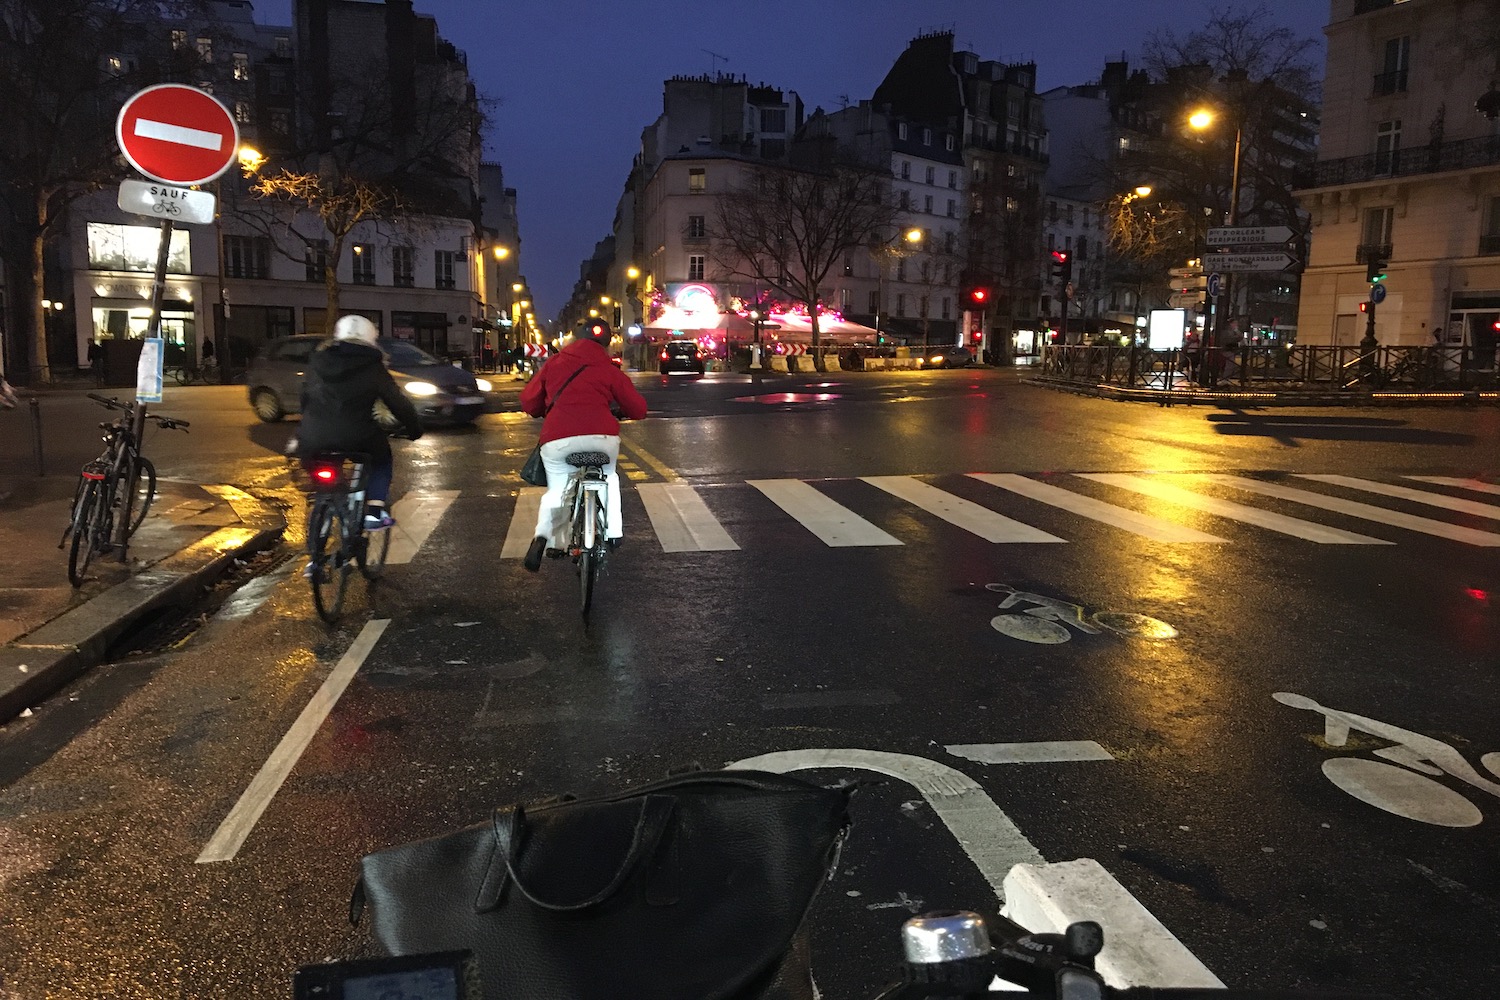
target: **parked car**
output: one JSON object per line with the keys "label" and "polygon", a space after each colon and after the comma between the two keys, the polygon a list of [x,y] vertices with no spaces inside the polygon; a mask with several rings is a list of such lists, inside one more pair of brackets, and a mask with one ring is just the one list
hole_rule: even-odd
{"label": "parked car", "polygon": [[[485,393],[491,391],[492,383],[456,366],[444,362],[406,342],[381,339],[381,346],[387,353],[392,374],[396,382],[410,397],[423,424],[470,423],[485,409]],[[271,423],[300,411],[302,384],[310,357],[324,338],[317,335],[299,335],[271,341],[249,365],[246,376],[249,402],[260,420]]]}
{"label": "parked car", "polygon": [[697,343],[690,340],[672,340],[665,344],[659,355],[661,374],[695,374],[702,375],[706,372],[705,356]]}
{"label": "parked car", "polygon": [[974,356],[971,350],[962,346],[948,346],[934,349],[927,354],[924,367],[935,368],[950,368],[967,366],[973,362]]}

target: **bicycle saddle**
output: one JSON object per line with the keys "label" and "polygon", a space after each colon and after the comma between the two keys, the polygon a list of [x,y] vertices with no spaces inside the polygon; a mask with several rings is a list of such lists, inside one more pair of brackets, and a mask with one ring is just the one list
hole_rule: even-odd
{"label": "bicycle saddle", "polygon": [[608,465],[611,460],[608,455],[598,452],[578,452],[569,454],[565,460],[569,465],[576,467],[602,467]]}

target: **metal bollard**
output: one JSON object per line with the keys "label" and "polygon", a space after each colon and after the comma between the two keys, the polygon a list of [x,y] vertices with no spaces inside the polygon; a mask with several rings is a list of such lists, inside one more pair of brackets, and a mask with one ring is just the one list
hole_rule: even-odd
{"label": "metal bollard", "polygon": [[32,433],[34,460],[37,477],[43,477],[45,472],[39,399],[32,397],[29,401],[29,407],[31,415]]}

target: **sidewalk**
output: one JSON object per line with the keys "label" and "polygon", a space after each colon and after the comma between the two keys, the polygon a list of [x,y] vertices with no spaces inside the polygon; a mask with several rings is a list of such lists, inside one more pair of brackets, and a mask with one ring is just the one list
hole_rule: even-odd
{"label": "sidewalk", "polygon": [[66,525],[76,482],[75,476],[24,477],[0,474],[0,724],[8,720],[97,664],[111,643],[139,620],[161,607],[191,599],[232,565],[232,561],[275,544],[286,524],[280,511],[233,487],[161,482],[150,513],[132,541],[128,565],[108,553],[93,560],[84,586],[75,590],[67,580],[67,552],[56,547]]}

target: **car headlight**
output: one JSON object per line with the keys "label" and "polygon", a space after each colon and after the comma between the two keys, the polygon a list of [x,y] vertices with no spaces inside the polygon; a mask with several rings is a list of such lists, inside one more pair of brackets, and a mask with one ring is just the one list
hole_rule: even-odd
{"label": "car headlight", "polygon": [[493,390],[493,384],[488,380],[477,377],[475,381],[478,391],[483,392],[489,392]]}
{"label": "car headlight", "polygon": [[426,397],[436,395],[439,391],[438,387],[430,382],[420,381],[409,381],[404,386],[404,391],[413,396]]}
{"label": "car headlight", "polygon": [[928,359],[929,363],[937,364],[942,363],[943,359],[943,355],[935,355]]}

